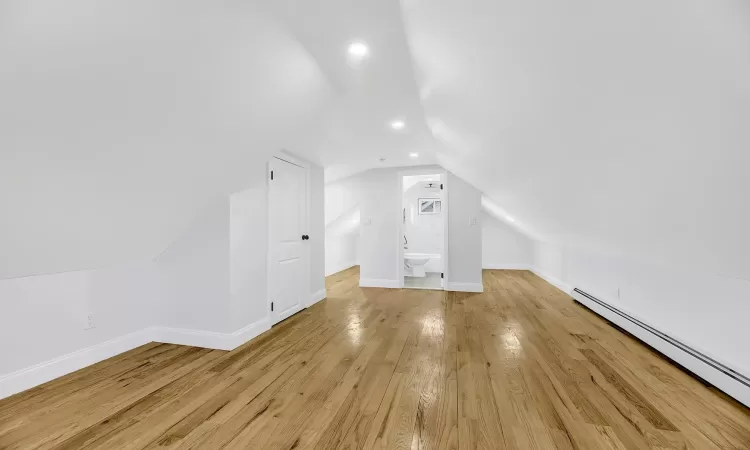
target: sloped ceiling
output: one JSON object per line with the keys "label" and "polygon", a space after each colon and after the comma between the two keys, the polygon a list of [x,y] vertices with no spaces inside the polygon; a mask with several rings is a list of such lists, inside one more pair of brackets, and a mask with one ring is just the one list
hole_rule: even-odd
{"label": "sloped ceiling", "polygon": [[404,15],[426,119],[441,147],[440,163],[477,186],[519,223],[543,239],[562,244],[656,260],[694,264],[725,274],[750,277],[750,237],[750,209],[747,202],[750,180],[745,173],[750,161],[750,3],[741,0],[633,1],[628,2],[471,0],[404,0]]}
{"label": "sloped ceiling", "polygon": [[[325,166],[328,181],[374,167],[439,163],[484,191],[489,208],[538,239],[643,258],[689,262],[731,275],[750,277],[750,208],[746,207],[750,183],[745,173],[750,156],[750,4],[746,0],[704,0],[611,2],[534,0],[264,0],[248,1],[4,0],[0,10],[0,278],[100,266],[134,258],[154,256],[171,242],[210,199],[263,181],[262,164],[274,149],[284,148]],[[346,61],[346,45],[354,39],[366,41],[372,53],[364,65],[354,67]],[[394,118],[405,119],[408,129],[396,134],[386,126]],[[408,152],[420,152],[419,160],[409,160]]]}
{"label": "sloped ceiling", "polygon": [[295,37],[276,19],[248,2],[85,0],[2,0],[0,10],[0,278],[99,267],[130,260],[153,257],[173,242],[210,199],[264,181],[264,163],[273,150],[309,145],[319,133],[319,117],[332,103],[332,89],[317,63]]}

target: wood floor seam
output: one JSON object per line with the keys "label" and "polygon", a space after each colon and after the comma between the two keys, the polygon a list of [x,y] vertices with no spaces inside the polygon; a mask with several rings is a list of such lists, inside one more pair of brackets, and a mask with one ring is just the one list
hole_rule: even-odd
{"label": "wood floor seam", "polygon": [[750,449],[750,411],[584,308],[574,306],[573,299],[527,270],[484,270],[484,293],[472,293],[360,287],[357,266],[326,278],[327,298],[291,317],[232,352],[151,343],[7,399],[0,400],[0,450],[70,449],[143,450],[189,449],[332,450],[466,450],[470,449],[659,450]]}

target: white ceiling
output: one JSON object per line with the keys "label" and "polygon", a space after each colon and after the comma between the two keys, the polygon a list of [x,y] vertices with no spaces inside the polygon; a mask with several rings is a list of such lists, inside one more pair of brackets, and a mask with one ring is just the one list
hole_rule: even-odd
{"label": "white ceiling", "polygon": [[439,159],[448,168],[473,183],[532,234],[557,243],[654,260],[693,264],[729,275],[750,277],[750,244],[749,178],[745,175],[750,159],[750,3],[739,0],[718,0],[598,2],[572,1],[405,0],[405,20],[427,122],[445,149]]}
{"label": "white ceiling", "polygon": [[[401,8],[398,0],[268,0],[266,7],[282,20],[316,60],[334,88],[337,96],[327,113],[322,146],[315,147],[316,156],[326,169],[326,179],[330,181],[375,167],[403,166],[436,162],[432,136],[426,123],[412,66],[412,61],[401,17]],[[347,46],[354,41],[366,43],[370,50],[368,58],[359,66],[352,65],[347,57]],[[394,119],[405,120],[406,129],[396,133],[388,127]],[[416,162],[407,157],[410,152],[420,153],[420,159]],[[383,163],[379,162],[380,157],[387,160]]]}
{"label": "white ceiling", "polygon": [[83,0],[1,0],[0,5],[0,257],[0,278],[96,267],[154,256],[163,250],[213,198],[264,182],[264,163],[273,149],[306,146],[319,131],[319,113],[331,103],[331,88],[319,65],[284,25],[246,2]]}
{"label": "white ceiling", "polygon": [[[626,2],[527,0],[267,0],[238,2],[87,0],[1,0],[0,17],[0,250],[0,277],[100,266],[160,252],[212,198],[262,182],[262,163],[274,149],[286,148],[325,166],[328,181],[374,167],[439,163],[481,189],[499,214],[539,239],[644,258],[694,263],[730,275],[750,277],[750,209],[746,206],[750,183],[744,173],[750,160],[750,4],[745,0],[633,0]],[[346,59],[346,47],[354,39],[368,43],[371,57],[355,68]],[[405,119],[408,129],[396,133],[387,126],[394,118]],[[419,160],[408,159],[409,152],[420,152]]]}

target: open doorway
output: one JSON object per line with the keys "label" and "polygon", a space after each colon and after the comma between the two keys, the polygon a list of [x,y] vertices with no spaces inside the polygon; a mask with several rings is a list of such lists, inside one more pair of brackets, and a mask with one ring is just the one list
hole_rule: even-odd
{"label": "open doorway", "polygon": [[421,289],[444,289],[447,240],[447,200],[444,173],[434,172],[406,173],[400,175],[402,197],[400,239],[399,277],[404,288]]}

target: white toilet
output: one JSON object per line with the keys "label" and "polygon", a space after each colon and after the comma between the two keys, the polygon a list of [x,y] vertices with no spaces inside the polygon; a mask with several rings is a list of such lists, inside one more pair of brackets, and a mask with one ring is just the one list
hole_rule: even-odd
{"label": "white toilet", "polygon": [[406,267],[411,269],[412,273],[408,276],[417,277],[425,277],[426,273],[425,266],[431,259],[440,257],[440,255],[427,254],[419,253],[404,253],[404,262]]}

